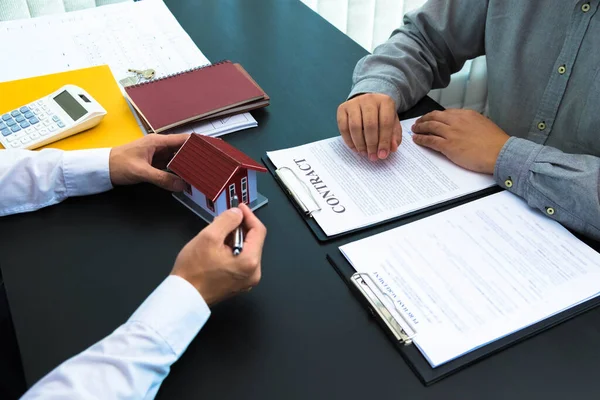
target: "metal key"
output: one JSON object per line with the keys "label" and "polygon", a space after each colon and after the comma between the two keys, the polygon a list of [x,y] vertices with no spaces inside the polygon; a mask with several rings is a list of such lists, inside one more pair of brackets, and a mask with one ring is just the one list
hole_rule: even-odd
{"label": "metal key", "polygon": [[144,79],[148,80],[153,78],[155,74],[155,70],[153,69],[140,70],[134,69],[128,69],[129,72],[132,72],[140,76]]}

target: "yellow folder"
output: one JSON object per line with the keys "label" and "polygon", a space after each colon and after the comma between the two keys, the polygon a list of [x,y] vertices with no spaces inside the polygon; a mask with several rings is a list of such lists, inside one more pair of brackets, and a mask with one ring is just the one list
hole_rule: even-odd
{"label": "yellow folder", "polygon": [[67,150],[112,147],[130,142],[143,136],[142,130],[138,125],[116,81],[107,65],[99,66],[54,74],[0,83],[0,114],[4,113],[39,99],[57,90],[67,84],[74,84],[84,89],[97,101],[103,106],[107,113],[103,119],[96,127],[50,144],[44,147]]}

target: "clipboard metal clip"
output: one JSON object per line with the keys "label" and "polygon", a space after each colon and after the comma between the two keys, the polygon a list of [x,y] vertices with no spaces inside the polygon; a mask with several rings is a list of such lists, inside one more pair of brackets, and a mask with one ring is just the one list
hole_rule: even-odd
{"label": "clipboard metal clip", "polygon": [[[312,214],[316,212],[321,211],[321,207],[306,183],[300,179],[292,169],[288,167],[280,167],[274,171],[296,203],[308,217],[312,217]],[[301,195],[293,186],[286,176],[291,176],[299,183],[305,193],[309,197],[302,200]],[[312,207],[308,207],[305,200],[310,200],[315,205]],[[288,174],[284,174],[283,171],[288,171]]]}
{"label": "clipboard metal clip", "polygon": [[[402,313],[397,307],[392,298],[385,292],[378,285],[370,274],[357,272],[352,275],[351,280],[365,298],[369,303],[373,311],[375,311],[388,328],[393,334],[397,340],[405,345],[411,344],[416,334],[412,328],[410,323],[405,319]],[[396,310],[396,314],[402,318],[404,322],[410,329],[406,329],[401,325],[390,311],[385,303],[371,287],[375,287],[380,294],[390,300]]]}

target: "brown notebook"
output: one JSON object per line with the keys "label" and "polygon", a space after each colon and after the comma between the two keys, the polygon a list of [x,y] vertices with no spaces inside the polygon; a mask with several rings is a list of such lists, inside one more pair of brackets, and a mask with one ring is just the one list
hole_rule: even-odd
{"label": "brown notebook", "polygon": [[128,98],[150,131],[157,133],[190,122],[234,114],[269,105],[269,98],[243,68],[238,64],[234,64],[229,61],[224,61],[215,64],[186,71],[144,83],[126,87],[125,91]]}

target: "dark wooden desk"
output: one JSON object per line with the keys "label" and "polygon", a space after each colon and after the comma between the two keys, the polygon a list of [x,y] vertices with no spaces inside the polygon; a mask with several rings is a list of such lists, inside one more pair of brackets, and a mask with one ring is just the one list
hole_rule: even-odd
{"label": "dark wooden desk", "polygon": [[[368,316],[324,258],[326,253],[343,243],[395,226],[391,225],[320,246],[269,174],[259,177],[259,187],[271,202],[257,213],[270,230],[264,254],[263,280],[258,289],[216,307],[210,320],[165,381],[158,397],[168,399],[347,399],[390,398],[413,399],[597,398],[600,391],[600,310],[593,311],[505,351],[428,388],[422,385],[376,324]],[[166,193],[146,184],[87,198],[74,199],[39,212],[0,219],[0,259],[27,378],[30,385],[62,361],[89,346],[121,325],[170,270],[178,250],[205,225]],[[211,61],[226,58],[241,62],[273,99],[269,109],[254,113],[260,127],[226,136],[227,140],[257,159],[267,150],[298,145],[337,134],[335,111],[350,89],[353,66],[366,52],[296,0],[166,1],[177,19]],[[422,114],[436,104],[424,102],[413,112]]]}

